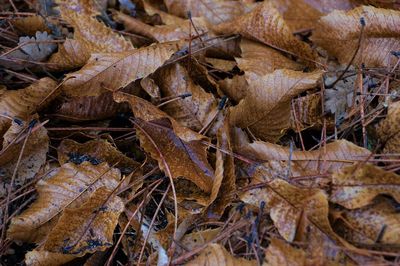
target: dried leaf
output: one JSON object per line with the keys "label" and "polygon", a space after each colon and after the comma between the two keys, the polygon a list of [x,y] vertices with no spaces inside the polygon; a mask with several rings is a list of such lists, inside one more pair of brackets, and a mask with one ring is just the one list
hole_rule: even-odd
{"label": "dried leaf", "polygon": [[165,43],[154,45],[131,51],[115,53],[111,53],[93,54],[85,66],[77,72],[69,73],[66,78],[67,79],[63,85],[63,89],[69,96],[97,96],[108,90],[115,91],[127,85],[131,82],[147,76],[152,73],[169,59],[174,52],[178,50],[177,43]]}
{"label": "dried leaf", "polygon": [[241,53],[241,57],[236,59],[237,62],[240,69],[246,72],[252,72],[260,76],[270,73],[278,69],[302,70],[304,67],[286,57],[277,51],[267,46],[260,43],[247,40],[242,40],[240,45]]}
{"label": "dried leaf", "polygon": [[50,70],[60,70],[71,69],[84,65],[89,59],[92,53],[107,53],[128,51],[134,49],[131,43],[118,34],[112,31],[112,29],[106,26],[101,22],[90,16],[77,13],[69,9],[64,9],[62,12],[62,17],[74,27],[74,39],[68,39],[61,45],[59,45],[59,51],[51,56],[48,62]]}
{"label": "dried leaf", "polygon": [[30,36],[34,36],[38,31],[41,32],[46,32],[50,33],[50,31],[47,27],[45,21],[42,16],[36,15],[34,16],[20,17],[12,20],[10,21],[15,28],[21,33]]}
{"label": "dried leaf", "polygon": [[58,253],[54,253],[46,251],[41,251],[33,250],[28,252],[25,256],[25,261],[26,265],[31,266],[37,266],[62,265],[67,263],[71,261],[76,258],[75,256],[67,254]]}
{"label": "dried leaf", "polygon": [[160,70],[157,76],[156,81],[160,88],[163,97],[169,97],[171,98],[186,94],[191,94],[191,96],[174,101],[165,105],[162,109],[182,125],[196,131],[200,131],[205,126],[209,125],[218,112],[217,106],[217,102],[213,95],[204,91],[202,87],[196,85],[190,77],[188,72],[184,67],[179,64],[173,64]]}
{"label": "dried leaf", "polygon": [[238,102],[246,96],[248,89],[248,83],[244,75],[236,75],[231,79],[227,78],[218,82],[220,90],[222,91],[221,94],[228,96],[228,97],[236,102]]}
{"label": "dried leaf", "polygon": [[250,12],[237,18],[230,22],[224,23],[213,28],[218,33],[222,33],[229,34],[236,33],[240,34],[244,37],[251,39],[256,40],[279,50],[284,51],[297,56],[303,59],[314,60],[314,55],[310,47],[305,43],[300,41],[293,36],[291,30],[277,10],[269,0],[259,5]]}
{"label": "dried leaf", "polygon": [[109,118],[116,116],[119,113],[128,111],[129,107],[125,104],[119,104],[114,101],[113,97],[111,92],[105,92],[105,93],[95,96],[73,97],[66,100],[56,112],[54,116],[60,119],[70,121],[78,121],[101,120]]}
{"label": "dried leaf", "polygon": [[237,265],[248,266],[254,266],[258,263],[254,260],[252,261],[241,258],[236,258],[231,255],[231,253],[226,250],[222,245],[218,244],[209,244],[196,258],[189,262],[184,265],[189,266],[203,266],[207,265],[224,266],[233,266]]}
{"label": "dried leaf", "polygon": [[387,117],[379,123],[377,129],[377,133],[379,138],[384,144],[384,150],[383,148],[384,153],[400,153],[400,126],[399,128],[400,122],[400,102],[396,102],[390,104],[388,111]]}
{"label": "dried leaf", "polygon": [[267,249],[265,253],[265,260],[262,266],[306,266],[306,254],[303,250],[292,247],[291,245],[281,240],[276,238],[272,238],[270,244]]}
{"label": "dried leaf", "polygon": [[99,163],[104,162],[124,170],[124,172],[131,172],[141,166],[137,162],[126,156],[116,148],[108,142],[104,140],[91,140],[84,143],[79,143],[69,139],[64,139],[60,144],[57,150],[58,152],[58,159],[60,164],[66,163],[70,161],[74,161],[74,157],[88,156],[93,160]]}
{"label": "dried leaf", "polygon": [[166,5],[169,12],[170,13],[180,17],[188,18],[189,11],[193,17],[205,17],[211,24],[216,24],[232,20],[234,18],[241,15],[246,12],[244,4],[239,1],[208,0],[203,0],[200,2],[192,0],[165,0],[164,2]]}
{"label": "dried leaf", "polygon": [[361,26],[360,19],[364,18],[366,25],[364,30],[362,43],[359,51],[353,62],[353,65],[358,65],[362,63],[369,67],[389,66],[394,64],[397,59],[391,55],[391,51],[396,51],[400,50],[400,41],[399,43],[400,32],[399,27],[395,26],[400,24],[400,11],[376,8],[369,6],[361,6],[347,12],[343,11],[334,11],[328,15],[321,18],[317,26],[312,38],[315,43],[326,49],[329,53],[338,58],[339,62],[344,65],[349,63],[355,52],[358,45],[358,41],[361,31]]}
{"label": "dried leaf", "polygon": [[305,73],[291,70],[277,70],[272,73],[263,76],[259,76],[253,73],[248,73],[246,77],[249,84],[249,89],[244,99],[236,106],[231,109],[230,118],[230,122],[234,125],[243,128],[249,128],[253,134],[262,139],[272,142],[276,142],[285,132],[290,126],[290,104],[293,97],[309,89],[316,87],[319,80],[323,72],[319,71],[309,73]]}
{"label": "dried leaf", "polygon": [[50,233],[42,248],[47,251],[73,255],[79,257],[83,256],[87,253],[93,253],[97,251],[103,251],[112,246],[113,242],[113,233],[118,221],[119,216],[124,209],[123,201],[119,197],[115,196],[107,197],[113,192],[104,187],[100,187],[91,196],[82,206],[74,208],[69,208],[65,209],[57,224]]}
{"label": "dried leaf", "polygon": [[56,86],[56,82],[49,78],[43,78],[28,87],[18,90],[2,90],[0,96],[0,106],[1,114],[5,116],[0,116],[0,134],[4,133],[7,129],[11,122],[11,120],[15,118],[25,120],[31,115],[37,112],[53,99],[57,96],[57,93],[52,94],[52,92]]}
{"label": "dried leaf", "polygon": [[[23,143],[25,141],[26,135],[21,141],[20,139],[23,134],[27,132],[28,123],[23,121],[21,125],[15,122],[13,122],[10,128],[3,136],[3,148],[0,154],[1,181],[9,183],[12,177],[16,167],[18,167],[13,185],[21,186],[28,180],[33,178],[39,171],[46,161],[46,157],[49,147],[49,138],[47,135],[47,130],[42,126],[36,129],[28,136],[19,164],[17,165],[18,159],[22,151]],[[5,196],[1,190],[0,196]]]}
{"label": "dried leaf", "polygon": [[184,236],[181,241],[182,245],[189,250],[192,250],[207,243],[211,241],[216,237],[217,237],[221,231],[220,227],[215,229],[210,229],[198,231],[184,235]]}
{"label": "dried leaf", "polygon": [[342,168],[340,172],[334,173],[332,178],[333,188],[330,201],[341,205],[349,209],[354,209],[363,207],[371,203],[374,198],[380,194],[385,194],[390,195],[398,202],[400,202],[400,192],[399,188],[400,184],[400,176],[392,172],[389,172],[371,164],[366,164],[362,165],[355,165]]}
{"label": "dried leaf", "polygon": [[78,166],[70,163],[65,164],[54,172],[50,178],[38,181],[36,186],[39,196],[37,200],[26,210],[21,214],[13,218],[10,225],[7,233],[9,238],[26,242],[36,242],[41,240],[44,234],[50,232],[48,227],[45,232],[41,232],[41,227],[45,225],[51,218],[57,220],[56,215],[67,206],[74,207],[82,205],[96,189],[104,186],[111,191],[117,186],[120,176],[120,172],[116,169],[111,168],[105,163],[94,166],[87,161]]}
{"label": "dried leaf", "polygon": [[358,245],[375,246],[383,245],[381,246],[386,249],[391,248],[396,249],[396,245],[400,245],[400,214],[389,200],[382,197],[377,199],[373,204],[359,209],[351,210],[346,209],[333,211],[334,215],[338,220],[335,226],[336,231],[342,232],[343,237],[349,241]]}

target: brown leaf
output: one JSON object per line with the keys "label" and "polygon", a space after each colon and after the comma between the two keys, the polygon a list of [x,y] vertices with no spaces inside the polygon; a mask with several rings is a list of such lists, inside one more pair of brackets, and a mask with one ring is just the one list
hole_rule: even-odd
{"label": "brown leaf", "polygon": [[165,0],[164,2],[166,5],[169,13],[176,15],[180,17],[188,18],[188,12],[191,12],[192,17],[205,17],[211,24],[216,24],[232,20],[234,18],[242,14],[246,11],[244,4],[239,1],[232,1],[210,0],[203,0],[199,2],[194,0]]}
{"label": "brown leaf", "polygon": [[260,43],[247,40],[243,39],[240,45],[241,53],[241,57],[236,59],[237,62],[240,69],[246,72],[252,72],[260,76],[270,73],[278,69],[302,70],[304,67],[286,57],[277,51],[267,46]]}
{"label": "brown leaf", "polygon": [[115,91],[127,85],[131,82],[147,76],[152,73],[169,59],[174,52],[178,50],[177,43],[162,43],[130,51],[115,53],[111,53],[93,54],[85,66],[77,72],[69,73],[66,78],[67,79],[63,85],[63,89],[69,96],[97,96],[108,90]]}
{"label": "brown leaf", "polygon": [[116,116],[120,112],[125,112],[130,108],[124,104],[119,104],[114,101],[113,97],[111,92],[106,92],[96,96],[72,97],[63,102],[60,108],[56,112],[54,116],[60,119],[68,121],[80,121],[101,120],[109,118]]}
{"label": "brown leaf", "polygon": [[0,116],[0,136],[4,133],[10,125],[11,120],[15,118],[25,120],[31,115],[37,112],[58,95],[58,93],[52,93],[56,86],[56,82],[49,78],[43,78],[28,87],[18,90],[0,90],[0,108],[2,116]]}
{"label": "brown leaf", "polygon": [[395,246],[400,244],[400,214],[389,200],[382,197],[383,198],[377,198],[373,204],[359,209],[351,210],[346,209],[333,211],[334,217],[337,216],[337,222],[334,227],[336,231],[340,231],[345,239],[358,245],[372,246],[385,245],[381,248],[390,249],[391,247],[396,250]]}
{"label": "brown leaf", "polygon": [[322,71],[317,71],[309,73],[305,73],[291,70],[277,70],[272,73],[261,76],[251,73],[246,74],[246,78],[249,84],[249,88],[245,98],[236,106],[230,109],[230,122],[234,125],[243,128],[249,128],[253,134],[262,139],[272,142],[276,142],[285,132],[290,126],[290,104],[293,97],[309,89],[316,87],[318,82],[322,75]]}
{"label": "brown leaf", "polygon": [[33,250],[26,253],[25,257],[25,261],[26,265],[31,266],[36,266],[63,265],[75,259],[76,257],[72,255],[59,253],[54,253],[46,251],[43,251]]}
{"label": "brown leaf", "polygon": [[306,254],[303,250],[295,248],[289,244],[281,240],[276,238],[272,238],[270,244],[267,249],[265,253],[265,260],[262,266],[306,266]]}
{"label": "brown leaf", "polygon": [[[120,175],[119,170],[110,167],[105,163],[94,166],[87,161],[78,166],[70,163],[65,164],[52,173],[50,178],[38,181],[36,186],[39,196],[37,200],[26,210],[21,214],[12,219],[7,233],[9,238],[26,242],[38,242],[48,233],[50,229],[46,227],[46,223],[52,219],[58,220],[57,214],[67,206],[74,207],[82,205],[96,189],[104,186],[111,191],[117,186]],[[42,226],[46,229],[43,233]]]}
{"label": "brown leaf", "polygon": [[[18,167],[13,185],[21,186],[28,180],[33,178],[39,171],[46,161],[46,157],[49,147],[49,138],[47,134],[47,130],[42,126],[40,126],[33,131],[29,136],[25,135],[29,132],[27,130],[29,122],[23,121],[20,125],[14,121],[3,137],[3,148],[0,154],[0,166],[2,171],[1,176],[2,182],[9,183],[12,177],[16,167]],[[23,144],[26,137],[28,138],[25,145],[19,164],[17,164],[18,159],[22,151]],[[0,196],[4,196],[2,192],[1,190]]]}
{"label": "brown leaf", "polygon": [[221,94],[228,96],[228,97],[236,102],[238,102],[243,99],[246,95],[248,90],[248,83],[244,75],[234,75],[232,79],[228,78],[225,79],[218,82],[219,86],[219,87],[222,92]]}
{"label": "brown leaf", "polygon": [[361,30],[360,17],[364,18],[366,25],[364,30],[362,43],[359,51],[353,62],[353,65],[358,65],[362,63],[369,67],[389,66],[394,64],[397,59],[390,52],[400,50],[400,41],[399,43],[400,32],[399,27],[395,26],[400,24],[400,11],[375,8],[370,6],[361,6],[347,12],[343,11],[334,11],[328,15],[321,18],[312,37],[313,41],[325,49],[331,54],[337,58],[341,64],[348,64],[356,51]]}
{"label": "brown leaf", "polygon": [[362,165],[355,165],[342,168],[340,172],[334,173],[332,178],[333,188],[330,201],[341,205],[349,209],[353,209],[360,208],[369,204],[370,204],[375,197],[381,194],[391,195],[397,202],[400,202],[400,176],[392,172],[386,171],[379,167],[369,164]]}
{"label": "brown leaf", "polygon": [[225,266],[234,266],[238,265],[247,266],[253,266],[257,265],[257,261],[253,260],[252,261],[241,258],[236,258],[231,255],[231,253],[226,250],[222,245],[218,244],[209,244],[196,258],[189,262],[184,265],[189,266],[202,266],[206,265]]}
{"label": "brown leaf", "polygon": [[207,150],[208,146],[204,144],[207,138],[187,128],[182,126],[172,118],[148,102],[138,97],[120,93],[116,93],[114,97],[118,102],[127,101],[130,103],[134,114],[137,119],[136,125],[140,127],[136,131],[140,141],[142,148],[158,161],[160,167],[167,175],[169,170],[173,178],[182,177],[189,180],[206,192],[210,192],[214,178],[214,172],[207,160]]}
{"label": "brown leaf", "polygon": [[156,77],[156,81],[160,88],[163,97],[171,97],[171,98],[190,93],[191,96],[168,103],[162,109],[182,125],[196,131],[200,131],[205,126],[209,125],[218,112],[217,106],[217,102],[213,95],[204,91],[202,87],[196,85],[190,77],[188,72],[184,67],[179,64],[173,64],[160,70]]}
{"label": "brown leaf", "polygon": [[10,21],[11,23],[16,29],[17,30],[24,35],[28,35],[31,36],[35,35],[37,31],[42,32],[46,31],[46,32],[50,33],[50,31],[47,27],[45,23],[45,21],[42,16],[37,15],[32,16],[22,17],[16,18]]}
{"label": "brown leaf", "polygon": [[378,124],[377,130],[377,134],[380,139],[384,144],[384,150],[383,148],[384,153],[400,153],[400,102],[396,102],[390,104],[388,111],[387,117]]}
{"label": "brown leaf", "polygon": [[237,18],[230,22],[224,23],[213,28],[218,33],[222,33],[229,34],[236,33],[240,34],[244,37],[251,39],[256,40],[279,50],[284,51],[297,56],[304,60],[304,59],[313,60],[314,56],[313,52],[309,46],[305,43],[300,41],[292,35],[291,30],[272,3],[266,1],[259,5],[250,12]]}
{"label": "brown leaf", "polygon": [[50,232],[43,246],[43,250],[67,254],[71,254],[75,256],[80,257],[88,253],[93,253],[97,251],[103,251],[112,246],[113,242],[113,233],[118,221],[119,216],[124,209],[124,203],[119,197],[115,196],[107,197],[113,192],[104,187],[99,187],[82,206],[72,208],[66,208],[58,221],[56,226]]}
{"label": "brown leaf", "polygon": [[61,12],[63,18],[74,27],[74,39],[68,39],[61,45],[59,45],[59,51],[51,56],[48,62],[50,70],[59,70],[72,69],[84,65],[90,57],[92,53],[107,53],[127,51],[134,49],[131,43],[115,32],[110,28],[106,26],[101,22],[90,16],[74,12],[73,10],[65,9]]}
{"label": "brown leaf", "polygon": [[221,231],[220,227],[215,229],[210,229],[198,231],[184,235],[181,241],[182,245],[189,250],[192,250],[207,243],[211,241],[216,237],[217,237]]}
{"label": "brown leaf", "polygon": [[124,172],[132,172],[141,165],[130,158],[126,156],[110,143],[104,140],[91,140],[84,143],[79,143],[69,139],[64,139],[60,144],[57,150],[59,163],[62,164],[69,162],[71,158],[77,155],[82,156],[86,155],[99,162],[106,162],[110,165],[113,165],[124,170]]}

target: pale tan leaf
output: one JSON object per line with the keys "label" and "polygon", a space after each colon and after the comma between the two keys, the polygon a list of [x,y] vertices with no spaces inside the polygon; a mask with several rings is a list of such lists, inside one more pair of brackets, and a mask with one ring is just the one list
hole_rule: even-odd
{"label": "pale tan leaf", "polygon": [[47,251],[73,255],[79,257],[83,256],[87,253],[93,253],[97,251],[103,251],[112,246],[113,242],[113,233],[118,221],[119,216],[124,209],[124,204],[120,197],[114,196],[108,198],[112,191],[104,187],[99,187],[82,206],[71,208],[66,208],[55,226],[51,231],[42,248]]}
{"label": "pale tan leaf", "polygon": [[126,156],[110,143],[104,140],[91,140],[84,143],[79,143],[69,139],[64,139],[60,144],[57,150],[58,152],[58,159],[60,164],[66,163],[70,161],[74,161],[74,157],[79,156],[77,157],[88,156],[93,160],[99,163],[106,162],[110,165],[116,165],[114,166],[124,170],[124,172],[132,172],[141,165],[130,158]]}
{"label": "pale tan leaf", "polygon": [[282,50],[299,57],[304,60],[306,59],[313,60],[314,56],[313,52],[309,46],[305,43],[300,41],[292,35],[291,29],[286,23],[278,11],[270,1],[265,1],[259,5],[250,12],[237,18],[230,22],[224,23],[213,28],[218,33],[223,33],[227,34],[236,33],[240,34],[244,37],[251,39],[256,40],[279,50]]}
{"label": "pale tan leaf", "polygon": [[34,250],[27,252],[25,256],[25,262],[27,266],[54,266],[63,265],[75,259],[76,257],[72,255],[59,253],[54,253],[46,251],[43,251]]}
{"label": "pale tan leaf", "polygon": [[216,237],[217,237],[221,231],[220,227],[215,229],[210,229],[198,231],[184,235],[181,241],[182,245],[189,250],[193,250],[193,249],[203,245],[211,241]]}
{"label": "pale tan leaf", "polygon": [[202,87],[196,85],[189,75],[188,71],[184,67],[179,64],[173,64],[162,69],[158,72],[155,79],[161,90],[162,96],[171,98],[190,93],[191,96],[174,101],[163,106],[162,109],[182,125],[196,131],[200,131],[205,126],[209,124],[216,115],[218,111],[217,106],[217,102],[213,95],[204,91]]}
{"label": "pale tan leaf", "polygon": [[272,238],[270,244],[267,249],[265,253],[265,257],[264,261],[263,266],[306,266],[306,254],[303,250],[296,248],[285,242],[281,240],[276,238]]}
{"label": "pale tan leaf", "polygon": [[63,89],[69,96],[96,96],[108,90],[115,91],[127,85],[131,82],[147,76],[152,73],[169,59],[173,53],[179,49],[176,43],[162,43],[130,51],[115,53],[111,53],[93,54],[85,66],[77,72],[69,73],[66,78],[67,79],[63,85]]}
{"label": "pale tan leaf", "polygon": [[340,210],[333,210],[333,216],[337,218],[334,229],[338,232],[342,232],[343,237],[352,243],[360,245],[373,246],[386,245],[381,248],[390,249],[396,249],[396,245],[400,245],[400,213],[397,212],[391,201],[382,197],[375,200],[373,204],[359,209],[351,210],[344,209]]}
{"label": "pale tan leaf", "polygon": [[35,242],[41,239],[43,232],[40,232],[41,227],[46,225],[49,220],[54,218],[57,220],[57,216],[66,206],[74,207],[79,206],[89,198],[93,191],[100,187],[104,186],[112,191],[118,184],[120,178],[120,174],[119,170],[110,167],[105,163],[94,166],[87,161],[78,166],[70,163],[65,164],[54,172],[50,178],[38,181],[36,186],[39,196],[37,200],[26,210],[21,214],[13,218],[9,227],[7,234],[12,239],[27,242]]}
{"label": "pale tan leaf", "polygon": [[44,107],[53,99],[59,94],[55,93],[51,94],[57,83],[49,78],[44,78],[23,89],[17,90],[2,90],[0,96],[0,113],[5,116],[0,116],[0,134],[3,134],[7,129],[11,122],[11,120],[15,118],[24,120]]}
{"label": "pale tan leaf", "polygon": [[182,17],[187,18],[190,11],[193,17],[205,17],[211,24],[216,24],[232,20],[232,19],[245,13],[246,9],[245,5],[239,1],[208,0],[203,0],[199,1],[193,0],[165,0],[164,2],[166,5],[169,13]]}
{"label": "pale tan leaf", "polygon": [[83,65],[90,57],[92,53],[106,53],[128,51],[134,49],[131,43],[117,33],[113,32],[113,30],[97,20],[93,17],[75,12],[69,9],[63,9],[62,16],[65,20],[73,26],[74,30],[74,39],[67,39],[59,48],[58,52],[52,55],[48,62],[50,70],[59,70],[72,69]]}
{"label": "pale tan leaf", "polygon": [[196,258],[189,262],[184,265],[189,266],[234,266],[238,265],[247,266],[253,266],[257,265],[257,261],[253,260],[252,261],[241,258],[236,258],[221,245],[219,244],[209,244]]}
{"label": "pale tan leaf", "polygon": [[378,124],[377,130],[378,136],[384,144],[384,153],[400,153],[400,102],[396,102],[390,104],[388,111],[387,117]]}
{"label": "pale tan leaf", "polygon": [[312,38],[314,42],[324,48],[332,55],[338,58],[339,62],[344,65],[348,64],[356,51],[361,30],[360,18],[364,18],[366,25],[364,30],[362,43],[359,51],[353,62],[353,65],[358,65],[362,63],[369,67],[389,66],[394,64],[398,60],[390,52],[400,50],[400,30],[398,26],[400,23],[400,11],[376,8],[369,6],[361,6],[347,12],[343,11],[334,11],[328,15],[321,18],[318,23]]}
{"label": "pale tan leaf", "polygon": [[304,67],[281,54],[280,52],[260,43],[244,39],[240,42],[241,56],[235,58],[238,63],[240,69],[246,72],[252,72],[260,76],[270,73],[278,69],[283,69],[302,70]]}
{"label": "pale tan leaf", "polygon": [[[47,130],[42,126],[37,127],[28,137],[19,163],[17,166],[18,159],[22,151],[23,143],[26,137],[21,140],[21,135],[26,134],[25,130],[28,126],[30,122],[23,121],[20,125],[14,121],[3,137],[3,149],[0,153],[0,166],[2,171],[1,178],[3,182],[9,183],[12,177],[16,167],[18,167],[13,185],[21,186],[28,180],[33,178],[38,173],[40,169],[45,163],[47,154],[49,147],[49,138],[47,134]],[[5,196],[2,192],[1,190],[0,196]]]}
{"label": "pale tan leaf", "polygon": [[329,0],[304,0],[304,2],[323,13],[329,13],[335,10],[350,10],[355,7],[359,5],[358,0],[337,0],[333,1]]}
{"label": "pale tan leaf", "polygon": [[400,176],[392,172],[386,171],[379,167],[366,163],[368,164],[348,166],[333,174],[332,181],[333,190],[330,199],[330,201],[341,205],[349,209],[353,209],[360,208],[369,204],[370,204],[375,197],[381,194],[386,194],[391,196],[398,202],[400,202]]}
{"label": "pale tan leaf", "polygon": [[305,73],[291,70],[277,70],[272,73],[261,76],[251,73],[245,74],[249,84],[249,88],[244,99],[236,106],[230,109],[230,122],[235,126],[243,128],[249,128],[254,135],[264,140],[275,142],[281,137],[290,126],[290,104],[293,97],[309,89],[316,87],[322,75],[322,71],[317,71],[309,73]]}
{"label": "pale tan leaf", "polygon": [[217,70],[221,70],[227,72],[232,71],[233,68],[237,66],[237,63],[234,61],[222,59],[207,57],[205,60],[207,64],[208,65]]}

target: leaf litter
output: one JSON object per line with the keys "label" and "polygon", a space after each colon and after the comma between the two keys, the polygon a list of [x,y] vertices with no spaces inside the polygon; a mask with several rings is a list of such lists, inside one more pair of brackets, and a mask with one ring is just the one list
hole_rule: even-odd
{"label": "leaf litter", "polygon": [[9,1],[2,6],[0,68],[0,264],[5,265],[295,265],[395,265],[399,263],[400,233],[400,133],[399,91],[400,37],[400,6],[394,2],[351,0],[330,1],[290,0],[255,1],[251,0],[128,0],[124,1],[51,0],[38,2]]}

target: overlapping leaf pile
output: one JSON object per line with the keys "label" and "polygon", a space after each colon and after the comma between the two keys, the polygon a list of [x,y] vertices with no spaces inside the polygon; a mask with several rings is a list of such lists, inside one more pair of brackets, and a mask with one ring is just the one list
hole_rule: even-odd
{"label": "overlapping leaf pile", "polygon": [[2,3],[0,71],[0,134],[1,138],[0,161],[0,248],[1,264],[52,265],[181,265],[390,265],[398,263],[400,251],[400,109],[399,103],[400,25],[399,4],[380,1],[242,0],[121,0],[117,1],[47,0]]}

